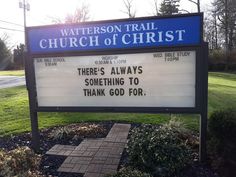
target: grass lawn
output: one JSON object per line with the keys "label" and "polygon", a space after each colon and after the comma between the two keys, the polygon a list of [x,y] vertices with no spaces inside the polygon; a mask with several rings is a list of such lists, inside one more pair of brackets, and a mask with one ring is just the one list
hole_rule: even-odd
{"label": "grass lawn", "polygon": [[[28,131],[30,131],[30,124],[27,93],[25,86],[15,87],[16,88],[0,89],[0,136],[2,136]],[[119,122],[120,121],[143,123],[156,123],[158,124],[166,122],[170,119],[170,115],[164,114],[143,114],[121,113],[39,113],[39,127],[41,128],[48,127],[56,125],[61,125],[78,122],[89,121],[109,121],[111,120]],[[220,73],[209,73],[209,97],[208,101],[209,109],[209,116],[215,109],[220,109],[225,107],[236,106],[236,74]],[[189,128],[196,131],[198,130],[199,122],[199,115],[174,115],[182,121]]]}
{"label": "grass lawn", "polygon": [[221,109],[227,107],[235,107],[236,109],[236,74],[214,72],[213,72],[209,74],[208,89],[208,109],[209,114],[216,109]]}
{"label": "grass lawn", "polygon": [[25,75],[25,71],[23,70],[11,70],[9,71],[0,71],[0,76],[24,76]]}

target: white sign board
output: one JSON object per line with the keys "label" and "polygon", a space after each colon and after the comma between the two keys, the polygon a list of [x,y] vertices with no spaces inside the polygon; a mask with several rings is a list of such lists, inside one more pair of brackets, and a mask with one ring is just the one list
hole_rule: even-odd
{"label": "white sign board", "polygon": [[163,52],[132,54],[126,54],[91,56],[60,57],[38,58],[34,59],[38,107],[78,107],[82,106],[91,107],[151,107],[195,107],[196,61],[196,51],[171,51],[169,52]]}

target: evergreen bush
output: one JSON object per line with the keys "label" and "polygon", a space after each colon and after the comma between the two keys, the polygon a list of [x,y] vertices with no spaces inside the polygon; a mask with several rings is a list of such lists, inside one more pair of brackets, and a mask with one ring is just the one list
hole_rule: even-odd
{"label": "evergreen bush", "polygon": [[134,128],[132,131],[127,150],[129,156],[130,164],[136,168],[144,171],[149,172],[155,176],[159,176],[163,177],[166,176],[170,176],[174,173],[178,172],[191,162],[192,156],[191,149],[187,142],[186,137],[187,132],[183,129],[178,128],[177,124],[172,122],[172,123],[167,124],[160,127],[151,125],[145,125],[138,128]]}

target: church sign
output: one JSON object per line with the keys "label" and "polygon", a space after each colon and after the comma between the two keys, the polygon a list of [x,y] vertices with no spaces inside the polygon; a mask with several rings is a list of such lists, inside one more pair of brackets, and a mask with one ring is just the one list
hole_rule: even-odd
{"label": "church sign", "polygon": [[[54,111],[105,112],[130,112],[153,113],[193,113],[202,115],[206,112],[207,86],[207,45],[203,41],[203,14],[193,14],[158,17],[151,17],[102,21],[55,25],[32,27],[27,27],[26,31],[28,55],[26,62],[27,87],[29,91],[32,125],[32,129],[37,129],[37,112]],[[36,131],[34,131],[36,137]]]}
{"label": "church sign", "polygon": [[95,51],[119,49],[126,49],[160,47],[200,45],[201,41],[201,16],[182,16],[174,18],[147,18],[109,21],[91,22],[78,24],[64,25],[58,25],[28,28],[27,32],[29,49],[32,54],[40,54],[60,52]]}

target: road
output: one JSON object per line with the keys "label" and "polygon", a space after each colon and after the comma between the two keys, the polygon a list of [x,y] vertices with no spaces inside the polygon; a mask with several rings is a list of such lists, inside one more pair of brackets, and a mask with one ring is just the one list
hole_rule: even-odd
{"label": "road", "polygon": [[4,88],[8,88],[22,85],[25,85],[25,77],[23,76],[0,76],[0,89]]}

